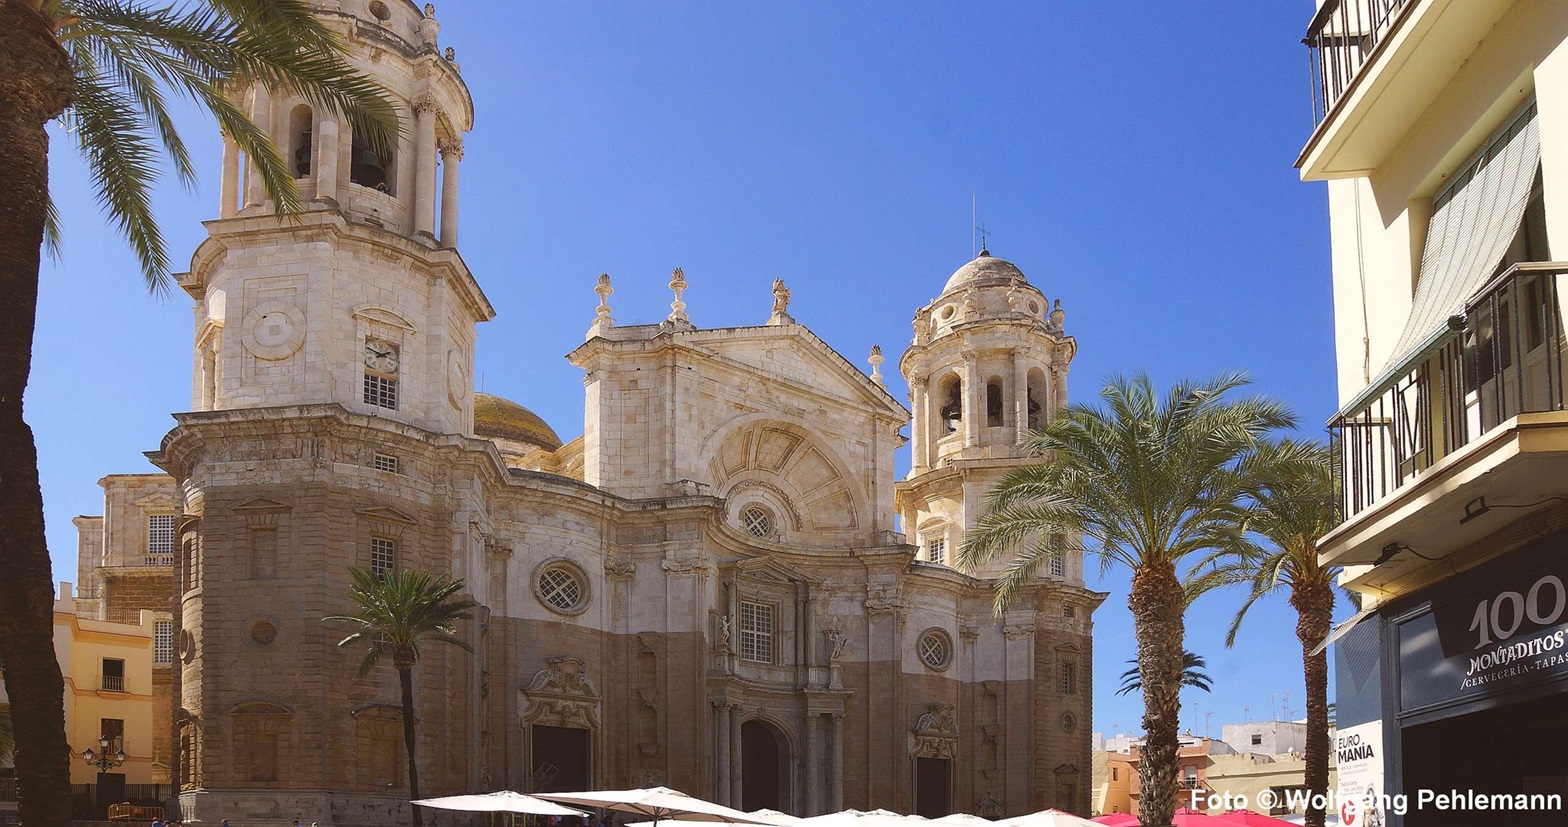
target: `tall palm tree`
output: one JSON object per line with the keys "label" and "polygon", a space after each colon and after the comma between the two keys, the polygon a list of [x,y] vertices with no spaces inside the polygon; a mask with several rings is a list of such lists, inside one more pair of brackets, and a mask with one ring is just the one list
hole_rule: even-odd
{"label": "tall palm tree", "polygon": [[1134,573],[1128,603],[1133,615],[1144,704],[1143,728],[1148,738],[1139,772],[1145,824],[1169,825],[1175,809],[1178,784],[1178,734],[1185,609],[1196,592],[1189,590],[1190,560],[1233,543],[1240,530],[1242,496],[1249,487],[1242,463],[1270,431],[1293,426],[1295,417],[1281,404],[1262,398],[1231,399],[1226,395],[1248,383],[1241,374],[1228,374],[1200,383],[1182,380],[1161,397],[1147,375],[1111,378],[1100,393],[1105,406],[1077,405],[1066,407],[1022,445],[1044,461],[1008,473],[987,496],[988,511],[966,538],[958,556],[963,565],[979,565],[1005,552],[1014,555],[996,590],[998,611],[1063,547],[1050,537],[1084,537],[1083,550],[1099,556],[1103,570],[1119,563]]}
{"label": "tall palm tree", "polygon": [[0,658],[11,678],[21,819],[31,827],[64,827],[69,821],[69,756],[64,732],[63,683],[52,645],[53,578],[47,552],[34,437],[21,412],[31,366],[41,247],[58,226],[48,191],[48,122],[59,117],[86,160],[105,212],[131,244],[150,289],[166,290],[170,261],[151,209],[151,192],[158,173],[160,147],[184,184],[194,183],[193,166],[165,105],[169,94],[190,98],[206,109],[249,158],[280,212],[301,207],[287,163],[262,131],[236,105],[236,92],[256,83],[298,94],[324,110],[339,114],[376,144],[389,143],[398,128],[395,112],[379,87],[353,70],[342,57],[340,40],[310,14],[305,0],[205,0],[175,5],[123,0],[0,0],[0,353]]}
{"label": "tall palm tree", "polygon": [[[1267,547],[1245,542],[1212,556],[1212,569],[1200,578],[1205,589],[1237,583],[1249,587],[1249,594],[1233,619],[1225,644],[1233,645],[1245,615],[1261,599],[1280,590],[1289,592],[1288,604],[1297,611],[1296,635],[1301,646],[1307,702],[1307,741],[1305,749],[1305,785],[1314,796],[1328,790],[1330,705],[1327,699],[1327,657],[1324,644],[1331,630],[1338,567],[1321,565],[1315,542],[1339,524],[1340,504],[1331,450],[1319,443],[1284,440],[1261,446],[1252,460],[1259,483],[1251,494],[1253,502],[1246,524],[1249,534],[1267,540]],[[1307,810],[1307,825],[1323,827],[1325,811],[1320,808]]]}
{"label": "tall palm tree", "polygon": [[[1205,692],[1212,692],[1212,678],[1204,671],[1206,664],[1203,656],[1184,650],[1181,686],[1196,688]],[[1122,674],[1122,684],[1115,694],[1119,696],[1142,690],[1141,676],[1137,658],[1126,661],[1133,666]]]}
{"label": "tall palm tree", "polygon": [[[382,575],[351,567],[350,596],[360,609],[356,615],[329,616],[323,620],[355,625],[359,628],[340,642],[339,646],[365,645],[367,650],[358,673],[362,677],[373,671],[383,655],[389,655],[400,679],[403,726],[411,801],[420,798],[415,746],[415,717],[412,669],[418,661],[420,645],[431,641],[451,644],[472,652],[466,642],[455,636],[455,622],[469,618],[469,611],[479,604],[470,599],[454,597],[466,588],[463,581],[412,570],[401,570]],[[414,827],[422,826],[420,808],[411,806]]]}

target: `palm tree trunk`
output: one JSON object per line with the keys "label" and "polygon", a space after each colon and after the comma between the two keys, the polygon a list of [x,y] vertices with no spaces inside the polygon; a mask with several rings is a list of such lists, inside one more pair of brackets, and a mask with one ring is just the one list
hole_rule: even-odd
{"label": "palm tree trunk", "polygon": [[[1326,793],[1328,785],[1329,737],[1327,690],[1328,686],[1327,651],[1311,654],[1327,637],[1331,628],[1334,597],[1332,587],[1326,583],[1301,583],[1293,586],[1290,602],[1298,613],[1297,636],[1302,647],[1307,709],[1307,740],[1305,748],[1305,784],[1311,797]],[[1325,816],[1323,808],[1308,806],[1305,823],[1310,827],[1323,827]]]}
{"label": "palm tree trunk", "polygon": [[[419,787],[415,743],[414,699],[412,681],[412,664],[398,664],[402,700],[403,724],[409,781],[410,801],[421,799]],[[420,808],[416,805],[411,804],[412,820],[413,827],[422,827],[422,816]]]}
{"label": "palm tree trunk", "polygon": [[22,401],[29,375],[37,304],[40,255],[48,198],[46,123],[65,110],[74,87],[71,63],[54,38],[49,23],[21,0],[0,0],[0,95],[0,668],[4,669],[15,733],[15,768],[19,789],[19,818],[30,827],[66,827],[70,822],[69,751],[64,732],[64,684],[53,646],[54,583],[46,544],[35,441],[22,415]]}
{"label": "palm tree trunk", "polygon": [[1179,694],[1183,664],[1185,593],[1173,565],[1166,563],[1146,563],[1134,573],[1129,597],[1138,645],[1138,663],[1143,691],[1145,744],[1139,753],[1140,820],[1151,827],[1170,825],[1176,808],[1179,770],[1178,753]]}

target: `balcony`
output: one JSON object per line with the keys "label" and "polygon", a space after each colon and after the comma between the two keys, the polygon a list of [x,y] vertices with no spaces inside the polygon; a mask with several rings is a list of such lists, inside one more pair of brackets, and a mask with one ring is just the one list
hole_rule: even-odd
{"label": "balcony", "polygon": [[1303,42],[1309,48],[1313,94],[1314,124],[1321,124],[1332,111],[1407,8],[1414,6],[1420,0],[1327,0],[1318,8]]}
{"label": "balcony", "polygon": [[1564,320],[1558,293],[1568,262],[1515,264],[1483,287],[1449,323],[1449,332],[1419,357],[1414,368],[1329,424],[1338,455],[1344,522],[1319,543],[1325,560],[1342,565],[1383,563],[1390,545],[1413,549],[1423,557],[1438,558],[1475,542],[1524,512],[1492,510],[1541,503],[1543,499],[1568,493],[1568,407],[1565,403]]}
{"label": "balcony", "polygon": [[125,680],[123,675],[106,675],[102,675],[102,681],[101,690],[107,692],[125,692]]}
{"label": "balcony", "polygon": [[1296,162],[1304,181],[1369,176],[1386,158],[1476,51],[1477,46],[1509,9],[1514,0],[1323,0],[1302,42],[1308,47],[1315,129]]}

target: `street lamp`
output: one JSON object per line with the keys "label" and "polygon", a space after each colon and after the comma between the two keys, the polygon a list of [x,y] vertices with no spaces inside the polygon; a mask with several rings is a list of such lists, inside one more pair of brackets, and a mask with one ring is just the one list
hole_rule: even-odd
{"label": "street lamp", "polygon": [[111,769],[121,766],[125,761],[127,756],[122,747],[117,749],[111,754],[109,750],[111,742],[109,736],[102,736],[99,740],[100,751],[96,752],[91,748],[84,749],[81,754],[82,759],[91,766],[97,767],[100,773],[107,773]]}

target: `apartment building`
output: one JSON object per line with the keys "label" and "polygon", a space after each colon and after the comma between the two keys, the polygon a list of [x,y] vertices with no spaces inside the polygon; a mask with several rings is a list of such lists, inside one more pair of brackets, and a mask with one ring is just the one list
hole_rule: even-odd
{"label": "apartment building", "polygon": [[[1303,181],[1326,182],[1331,226],[1339,408],[1329,425],[1339,450],[1344,497],[1343,522],[1319,544],[1325,562],[1343,567],[1342,584],[1363,596],[1363,610],[1335,631],[1338,732],[1335,739],[1341,783],[1391,793],[1454,789],[1503,794],[1568,793],[1568,758],[1553,746],[1568,736],[1568,586],[1568,413],[1565,409],[1563,292],[1568,256],[1568,3],[1545,0],[1321,0],[1308,26],[1316,125],[1297,161]],[[1480,824],[1472,811],[1387,813],[1385,825]],[[1562,812],[1510,812],[1508,824],[1561,824]]]}

